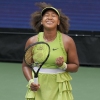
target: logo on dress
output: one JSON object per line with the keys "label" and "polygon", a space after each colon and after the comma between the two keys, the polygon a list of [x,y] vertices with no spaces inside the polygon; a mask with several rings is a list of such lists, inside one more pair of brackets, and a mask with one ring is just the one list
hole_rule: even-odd
{"label": "logo on dress", "polygon": [[52,50],[54,51],[58,49],[59,48],[53,48]]}

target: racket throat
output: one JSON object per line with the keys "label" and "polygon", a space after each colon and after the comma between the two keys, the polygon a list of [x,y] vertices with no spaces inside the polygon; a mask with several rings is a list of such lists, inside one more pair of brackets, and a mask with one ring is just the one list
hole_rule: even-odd
{"label": "racket throat", "polygon": [[38,76],[39,75],[35,73],[34,78],[37,78]]}

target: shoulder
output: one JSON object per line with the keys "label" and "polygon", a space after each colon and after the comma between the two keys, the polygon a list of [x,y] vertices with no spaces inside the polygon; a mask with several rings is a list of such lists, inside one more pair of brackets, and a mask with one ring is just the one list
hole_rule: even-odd
{"label": "shoulder", "polygon": [[73,38],[67,35],[62,33],[62,38],[64,45],[64,46],[67,52],[69,49],[73,49],[76,48],[75,42],[74,42]]}
{"label": "shoulder", "polygon": [[34,43],[38,41],[38,35],[35,35],[31,37],[27,40],[25,47],[25,48]]}
{"label": "shoulder", "polygon": [[67,43],[73,43],[74,42],[73,38],[66,34],[62,33],[62,37],[64,42]]}

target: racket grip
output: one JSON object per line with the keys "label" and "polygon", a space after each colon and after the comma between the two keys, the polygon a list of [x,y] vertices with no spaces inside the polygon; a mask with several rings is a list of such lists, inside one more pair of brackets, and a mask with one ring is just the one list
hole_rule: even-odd
{"label": "racket grip", "polygon": [[34,83],[37,84],[38,84],[38,77],[36,78],[34,78]]}

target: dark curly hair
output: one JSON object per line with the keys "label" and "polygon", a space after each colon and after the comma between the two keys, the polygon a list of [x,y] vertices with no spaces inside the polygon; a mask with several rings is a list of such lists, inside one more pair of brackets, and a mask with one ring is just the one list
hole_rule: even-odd
{"label": "dark curly hair", "polygon": [[[33,30],[34,28],[36,32],[43,32],[43,25],[41,25],[42,16],[41,15],[41,11],[46,7],[52,7],[52,5],[50,4],[48,4],[44,2],[41,2],[34,4],[40,8],[41,9],[31,14],[31,24],[33,28]],[[56,9],[58,10],[60,14],[60,19],[59,17],[60,23],[57,27],[57,31],[58,30],[63,33],[68,33],[69,29],[69,19],[65,14],[61,12],[61,9]]]}

